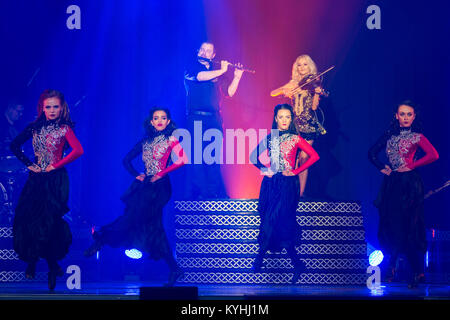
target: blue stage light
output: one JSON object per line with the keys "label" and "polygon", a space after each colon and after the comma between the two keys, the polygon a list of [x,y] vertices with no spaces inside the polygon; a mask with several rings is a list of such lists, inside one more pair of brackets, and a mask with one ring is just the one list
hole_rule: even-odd
{"label": "blue stage light", "polygon": [[384,256],[382,252],[383,251],[378,250],[374,250],[369,256],[369,264],[372,266],[376,266],[380,264],[383,260]]}
{"label": "blue stage light", "polygon": [[125,255],[132,259],[138,259],[142,258],[142,252],[136,249],[128,249],[130,250],[125,250]]}

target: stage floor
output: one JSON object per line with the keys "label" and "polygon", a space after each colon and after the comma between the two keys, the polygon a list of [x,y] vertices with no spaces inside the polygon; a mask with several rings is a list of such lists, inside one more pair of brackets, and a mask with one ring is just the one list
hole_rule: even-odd
{"label": "stage floor", "polygon": [[[405,283],[382,284],[378,290],[371,290],[363,286],[279,286],[257,285],[198,285],[198,300],[308,300],[339,299],[350,300],[354,299],[375,300],[383,299],[422,300],[450,300],[450,285],[420,284],[418,288],[408,289]],[[43,282],[0,283],[0,300],[139,300],[139,287],[160,287],[163,283],[149,282],[108,282],[86,283],[82,284],[82,288],[70,290],[66,288],[65,283],[61,281],[57,283],[56,289],[51,293],[47,288],[47,284]]]}

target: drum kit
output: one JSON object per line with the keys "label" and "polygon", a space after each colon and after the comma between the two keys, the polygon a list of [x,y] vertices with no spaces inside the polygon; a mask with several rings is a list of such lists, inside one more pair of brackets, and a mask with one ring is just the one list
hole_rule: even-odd
{"label": "drum kit", "polygon": [[15,156],[0,156],[0,225],[11,225],[13,220],[14,212],[14,208],[16,204],[19,192],[21,188],[20,184],[24,181],[27,171],[23,163],[18,160]]}

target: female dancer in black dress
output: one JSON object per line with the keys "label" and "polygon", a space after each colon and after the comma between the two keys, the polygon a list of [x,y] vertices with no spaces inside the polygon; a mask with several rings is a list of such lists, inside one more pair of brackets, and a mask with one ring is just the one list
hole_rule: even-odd
{"label": "female dancer in black dress", "polygon": [[[175,129],[175,125],[171,118],[169,110],[162,108],[155,108],[150,111],[150,116],[145,122],[146,136],[136,144],[130,152],[124,158],[123,163],[127,171],[136,179],[121,198],[126,206],[124,214],[111,223],[102,227],[93,233],[94,242],[85,252],[85,256],[92,256],[104,245],[115,247],[136,248],[148,253],[150,257],[155,260],[163,258],[169,266],[170,271],[168,285],[173,285],[182,274],[173,256],[163,225],[162,215],[164,207],[170,199],[172,191],[168,173],[180,167],[186,163],[187,159],[179,142],[172,134]],[[132,160],[141,154],[146,172],[141,174],[133,167]],[[168,166],[172,151],[179,157],[173,164]]]}
{"label": "female dancer in black dress", "polygon": [[[252,154],[253,163],[259,168],[264,176],[260,190],[258,209],[261,221],[258,239],[260,250],[254,264],[254,272],[260,272],[264,256],[267,251],[279,251],[285,247],[295,268],[295,272],[292,279],[292,283],[296,283],[303,268],[302,264],[296,255],[295,246],[298,227],[296,220],[296,212],[299,200],[299,182],[297,175],[308,168],[320,158],[311,145],[297,134],[293,121],[294,114],[291,106],[287,104],[280,104],[275,107],[271,134],[261,142]],[[308,160],[295,170],[297,153],[303,150],[308,156]],[[270,159],[270,169],[260,162],[259,157],[267,148]]]}
{"label": "female dancer in black dress", "polygon": [[[393,120],[390,127],[369,150],[369,160],[385,175],[375,204],[379,211],[379,225],[378,236],[381,248],[385,252],[390,256],[388,281],[394,280],[396,261],[400,254],[405,254],[411,266],[413,274],[408,286],[412,288],[417,286],[419,281],[424,277],[423,260],[427,245],[423,212],[424,193],[422,180],[415,168],[431,163],[439,158],[437,151],[422,133],[419,123],[416,119],[417,109],[411,101],[406,101],[397,106]],[[376,155],[384,148],[390,164],[383,164]],[[426,153],[420,160],[415,157],[418,147]]]}
{"label": "female dancer in black dress", "polygon": [[[70,118],[68,106],[62,93],[55,90],[46,90],[41,94],[38,104],[38,114],[37,119],[26,127],[11,143],[10,148],[14,155],[30,169],[29,176],[20,195],[16,209],[13,225],[13,242],[14,248],[20,259],[28,263],[26,271],[26,278],[31,279],[35,276],[36,263],[42,257],[48,262],[48,281],[49,289],[54,290],[56,283],[56,276],[62,276],[63,272],[57,262],[67,254],[72,241],[72,236],[67,222],[61,217],[69,211],[67,204],[69,193],[69,180],[67,172],[64,166],[78,158],[83,154],[83,148],[73,132],[73,124]],[[35,162],[31,161],[22,151],[22,145],[31,138],[35,155]],[[63,159],[63,152],[68,143],[73,150]]]}

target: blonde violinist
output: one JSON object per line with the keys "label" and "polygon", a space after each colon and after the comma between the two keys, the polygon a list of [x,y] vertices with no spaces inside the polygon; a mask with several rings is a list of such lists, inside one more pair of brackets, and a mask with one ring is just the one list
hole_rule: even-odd
{"label": "blonde violinist", "polygon": [[[295,61],[292,68],[292,78],[288,83],[277,89],[271,92],[271,96],[283,95],[291,99],[294,111],[294,122],[297,133],[311,145],[318,136],[326,133],[326,131],[317,118],[315,111],[318,108],[320,97],[324,92],[321,86],[321,82],[320,78],[316,80],[312,79],[317,75],[317,68],[314,62],[309,55],[300,55]],[[299,174],[300,188],[300,197],[304,197],[304,193],[309,170],[305,170]],[[297,161],[297,167],[305,163],[308,158],[307,154],[302,151],[299,155]]]}

